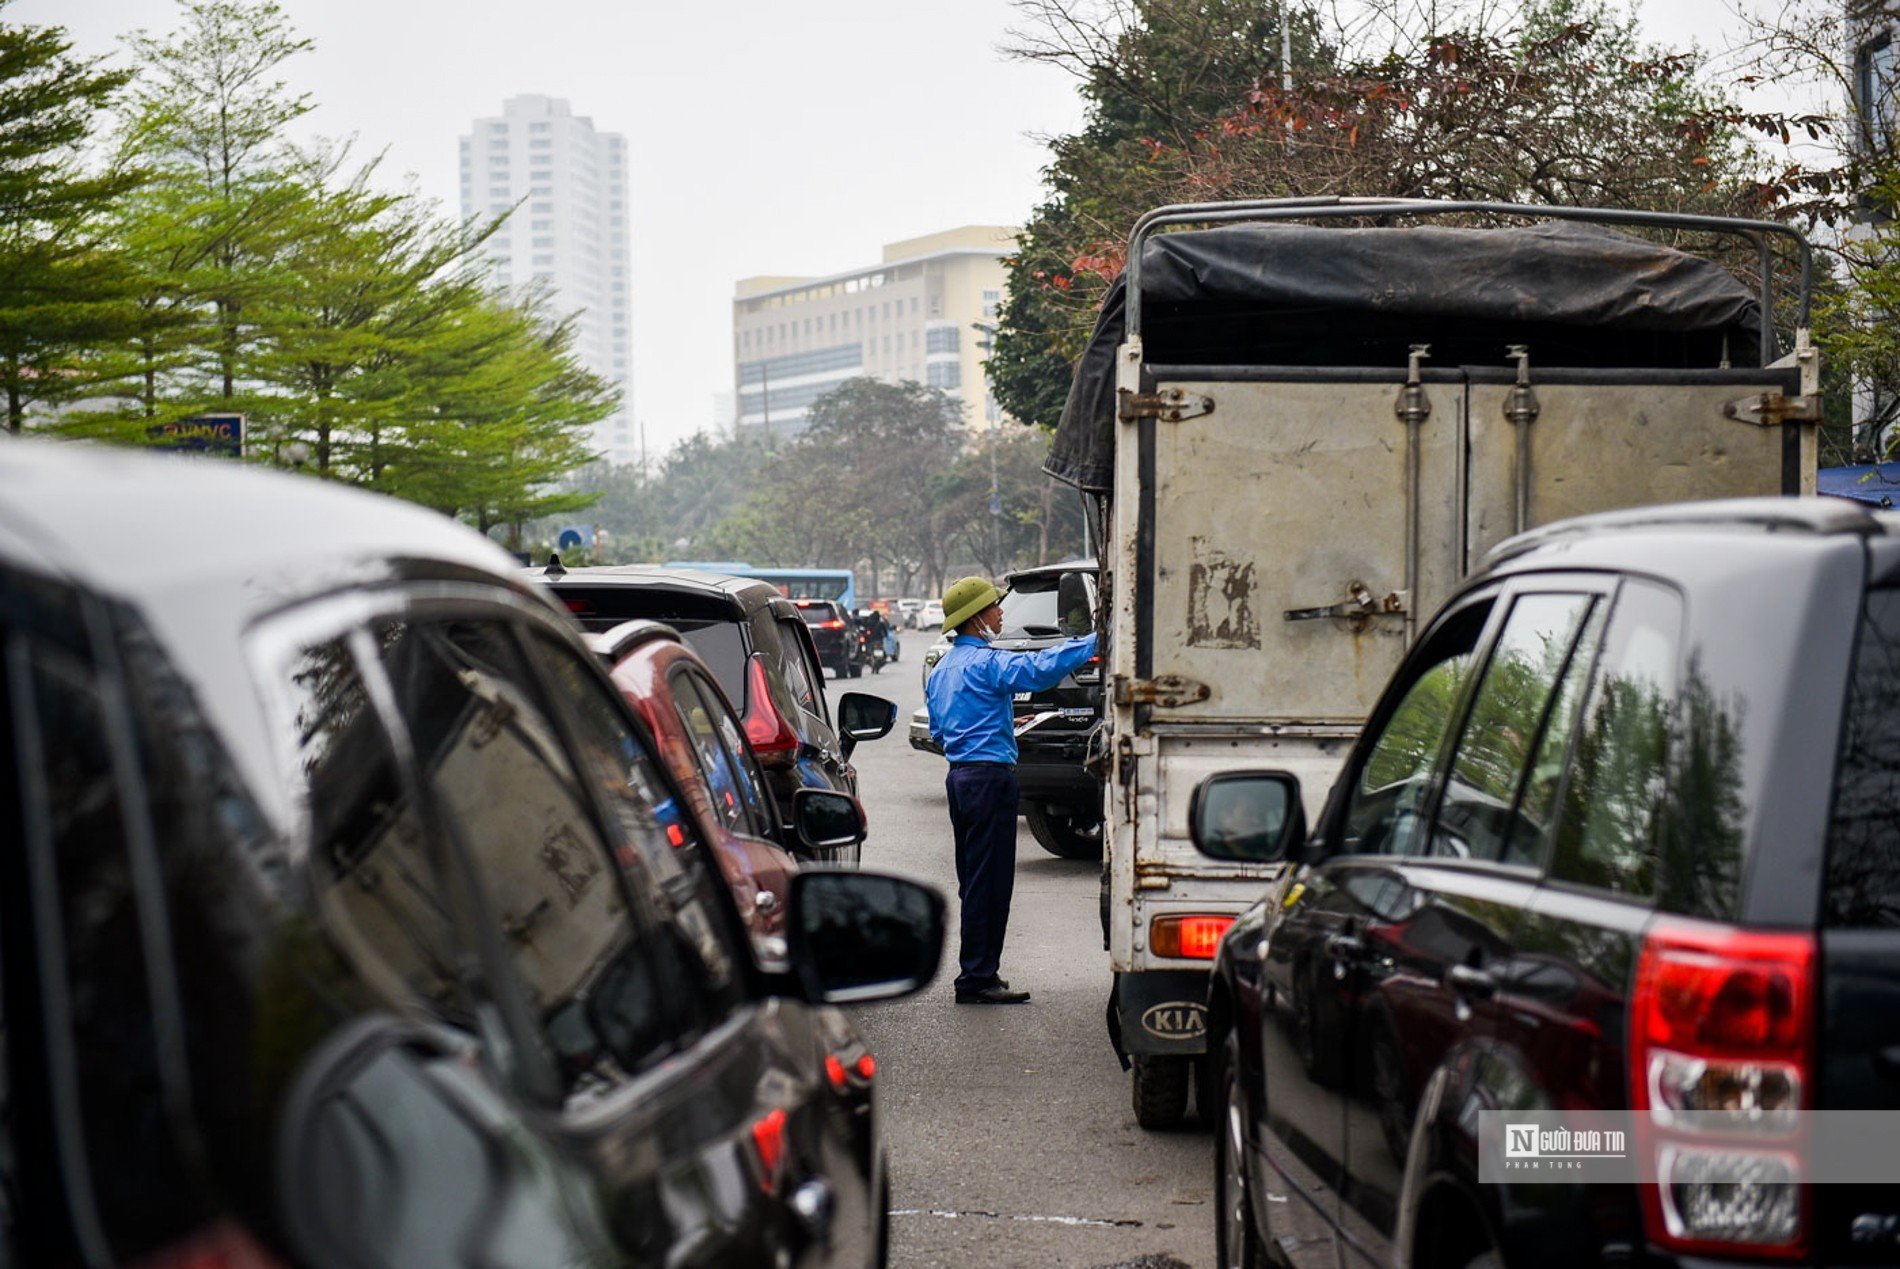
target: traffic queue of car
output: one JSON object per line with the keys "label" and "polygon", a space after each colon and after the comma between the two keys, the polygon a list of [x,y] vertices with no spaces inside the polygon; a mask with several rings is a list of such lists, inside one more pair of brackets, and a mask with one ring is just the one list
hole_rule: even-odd
{"label": "traffic queue of car", "polygon": [[878,1064],[840,1008],[917,992],[937,971],[946,905],[934,888],[853,868],[800,869],[800,860],[855,863],[865,829],[850,752],[893,726],[891,703],[849,693],[830,711],[807,623],[769,587],[730,578],[522,569],[489,541],[429,511],[298,477],[63,444],[0,445],[0,1161],[0,1264],[286,1265],[883,1264],[889,1193],[875,1107]]}
{"label": "traffic queue of car", "polygon": [[[1431,620],[1383,694],[1311,827],[1293,775],[1265,769],[1212,775],[1197,788],[1189,815],[1195,846],[1215,861],[1288,863],[1268,894],[1230,926],[1193,932],[1215,955],[1199,1112],[1213,1127],[1221,1265],[1501,1266],[1900,1263],[1900,1194],[1889,1137],[1851,1184],[1801,1184],[1819,1162],[1804,1113],[1900,1110],[1900,517],[1812,496],[1648,507],[1557,522],[1499,545]],[[1620,1180],[1557,1171],[1526,1180],[1495,1171],[1505,1115],[1629,1116]]]}

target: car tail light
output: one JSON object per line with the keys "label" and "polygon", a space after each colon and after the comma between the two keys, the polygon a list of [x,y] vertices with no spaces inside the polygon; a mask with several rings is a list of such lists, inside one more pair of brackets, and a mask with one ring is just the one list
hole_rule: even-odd
{"label": "car tail light", "polygon": [[834,619],[818,623],[818,628],[825,629],[844,629],[844,621]]}
{"label": "car tail light", "polygon": [[867,1080],[874,1078],[877,1070],[877,1066],[872,1056],[867,1051],[858,1060],[856,1064],[856,1070],[860,1078]]}
{"label": "car tail light", "polygon": [[752,1124],[751,1134],[762,1169],[761,1187],[769,1192],[773,1188],[784,1147],[784,1133],[787,1117],[783,1108],[776,1108]]}
{"label": "car tail light", "polygon": [[1643,1149],[1652,1153],[1657,1181],[1641,1187],[1648,1234],[1661,1246],[1680,1253],[1736,1253],[1795,1258],[1806,1251],[1805,1191],[1801,1188],[1799,1112],[1812,1103],[1815,946],[1810,934],[1744,931],[1700,923],[1658,922],[1645,939],[1631,1000],[1631,1093]]}
{"label": "car tail light", "polygon": [[841,1059],[834,1055],[828,1055],[825,1060],[825,1065],[827,1076],[834,1089],[841,1091],[845,1088],[848,1080],[847,1069]]}
{"label": "car tail light", "polygon": [[285,1269],[285,1263],[270,1252],[239,1224],[228,1220],[222,1220],[198,1230],[176,1243],[129,1262],[129,1269]]}
{"label": "car tail light", "polygon": [[754,656],[748,671],[748,703],[744,726],[746,737],[762,762],[773,765],[789,762],[795,753],[799,742],[796,734],[774,705],[762,658]]}
{"label": "car tail light", "polygon": [[1154,955],[1175,958],[1213,960],[1222,938],[1236,919],[1230,915],[1188,915],[1159,917],[1150,925],[1150,945]]}

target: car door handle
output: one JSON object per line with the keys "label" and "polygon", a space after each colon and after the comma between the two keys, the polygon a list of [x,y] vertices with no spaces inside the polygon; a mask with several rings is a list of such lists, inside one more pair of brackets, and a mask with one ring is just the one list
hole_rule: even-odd
{"label": "car door handle", "polygon": [[1353,962],[1359,960],[1364,951],[1364,945],[1361,939],[1351,934],[1334,934],[1327,938],[1323,948],[1328,956],[1342,961]]}
{"label": "car door handle", "polygon": [[1445,973],[1444,982],[1455,994],[1480,999],[1487,999],[1495,995],[1499,985],[1498,975],[1489,970],[1465,964],[1453,964]]}

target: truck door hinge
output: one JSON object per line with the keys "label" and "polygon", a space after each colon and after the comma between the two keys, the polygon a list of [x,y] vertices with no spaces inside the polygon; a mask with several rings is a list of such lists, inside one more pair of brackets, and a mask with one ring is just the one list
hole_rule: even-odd
{"label": "truck door hinge", "polygon": [[1210,698],[1210,688],[1206,684],[1178,675],[1164,675],[1151,679],[1133,679],[1118,674],[1112,681],[1113,701],[1119,707],[1150,705],[1166,709],[1176,709]]}
{"label": "truck door hinge", "polygon": [[1408,610],[1407,592],[1391,592],[1381,597],[1375,596],[1361,580],[1349,582],[1347,599],[1325,606],[1285,610],[1282,617],[1287,621],[1296,621],[1334,618],[1346,620],[1355,632],[1365,629],[1371,617],[1383,615],[1404,615]]}
{"label": "truck door hinge", "polygon": [[1154,394],[1140,394],[1124,388],[1119,390],[1118,418],[1123,422],[1134,422],[1148,417],[1167,422],[1178,422],[1212,413],[1215,408],[1215,399],[1176,388],[1164,390]]}
{"label": "truck door hinge", "polygon": [[1790,422],[1820,422],[1822,417],[1821,399],[1817,393],[1788,397],[1777,390],[1730,401],[1724,407],[1725,418],[1765,427],[1776,426]]}

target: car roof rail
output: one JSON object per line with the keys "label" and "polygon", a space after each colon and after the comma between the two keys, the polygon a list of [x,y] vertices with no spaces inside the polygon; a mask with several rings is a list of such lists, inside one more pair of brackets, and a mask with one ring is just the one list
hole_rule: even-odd
{"label": "car roof rail", "polygon": [[584,636],[589,648],[608,662],[617,661],[642,644],[661,639],[683,642],[680,632],[671,625],[653,619],[633,619],[616,625],[603,632],[591,633]]}
{"label": "car roof rail", "polygon": [[1586,533],[1676,527],[1730,527],[1817,534],[1850,534],[1866,536],[1885,533],[1885,526],[1866,509],[1846,499],[1812,496],[1721,499],[1634,507],[1569,518],[1513,536],[1490,549],[1479,568],[1486,569],[1539,548]]}

